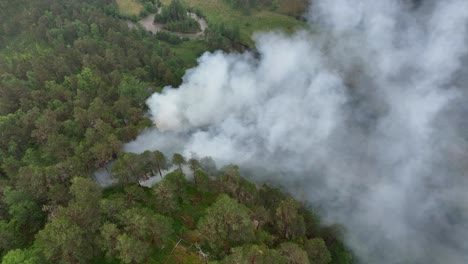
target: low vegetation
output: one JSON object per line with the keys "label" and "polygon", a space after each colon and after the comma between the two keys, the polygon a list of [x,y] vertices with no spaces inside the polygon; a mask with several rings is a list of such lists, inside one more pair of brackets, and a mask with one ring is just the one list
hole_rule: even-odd
{"label": "low vegetation", "polygon": [[200,31],[200,25],[196,20],[189,16],[187,7],[178,0],[174,0],[167,6],[163,7],[161,13],[156,15],[153,22],[158,23],[165,24],[165,28],[170,31],[185,33],[195,33]]}
{"label": "low vegetation", "polygon": [[116,0],[116,7],[112,6],[107,6],[107,10],[108,14],[122,18],[131,20],[135,22],[140,18],[148,15],[157,12],[157,5],[159,5],[159,0]]}
{"label": "low vegetation", "polygon": [[140,1],[136,0],[116,0],[116,2],[118,9],[119,13],[124,16],[139,16],[140,13],[143,9],[143,5]]}

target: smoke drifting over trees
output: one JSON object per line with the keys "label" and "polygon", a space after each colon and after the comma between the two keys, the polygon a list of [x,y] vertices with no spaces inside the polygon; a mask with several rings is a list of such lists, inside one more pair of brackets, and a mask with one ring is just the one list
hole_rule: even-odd
{"label": "smoke drifting over trees", "polygon": [[259,58],[249,54],[206,53],[199,60],[199,66],[187,72],[179,89],[165,88],[161,94],[154,94],[147,102],[157,129],[146,132],[125,148],[132,152],[142,152],[147,148],[213,157],[220,164],[235,163],[255,171],[261,169],[269,173],[251,173],[260,180],[272,180],[287,187],[293,193],[320,206],[327,221],[343,224],[346,228],[346,241],[364,263],[468,263],[468,176],[467,85],[467,60],[468,0],[422,1],[417,5],[395,0],[382,1],[316,0],[311,7],[309,17],[313,28],[318,28],[319,33],[299,32],[290,36],[276,31],[255,36]]}

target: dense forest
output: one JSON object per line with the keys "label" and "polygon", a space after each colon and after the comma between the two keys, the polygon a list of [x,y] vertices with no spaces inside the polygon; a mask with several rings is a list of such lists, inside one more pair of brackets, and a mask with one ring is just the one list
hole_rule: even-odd
{"label": "dense forest", "polygon": [[[203,50],[236,49],[240,38],[239,28],[219,23],[206,32],[206,40],[189,43],[167,33],[152,34],[140,28],[130,30],[112,0],[36,0],[0,1],[0,255],[3,264],[22,263],[244,263],[352,263],[352,258],[340,241],[340,228],[322,226],[318,217],[309,208],[278,189],[265,185],[256,185],[241,177],[235,165],[218,168],[211,159],[188,159],[176,153],[170,159],[160,152],[146,152],[140,155],[122,152],[122,145],[136,137],[141,130],[152,124],[145,116],[145,98],[167,85],[178,85],[186,69],[194,65],[180,50],[180,45],[201,45]],[[110,162],[114,162],[109,172],[116,182],[112,187],[102,188],[95,181],[92,173]],[[152,175],[162,179],[150,189],[139,184]],[[152,2],[141,2],[147,12],[154,12]]]}

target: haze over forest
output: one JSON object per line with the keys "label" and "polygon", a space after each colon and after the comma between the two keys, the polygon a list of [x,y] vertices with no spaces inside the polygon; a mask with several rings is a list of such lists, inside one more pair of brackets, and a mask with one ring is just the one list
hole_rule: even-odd
{"label": "haze over forest", "polygon": [[0,1],[0,255],[3,264],[20,263],[377,263],[389,264],[468,263],[468,176],[467,109],[468,101],[468,2],[464,0],[392,0],[386,1],[352,0],[276,0],[184,0],[14,1]]}

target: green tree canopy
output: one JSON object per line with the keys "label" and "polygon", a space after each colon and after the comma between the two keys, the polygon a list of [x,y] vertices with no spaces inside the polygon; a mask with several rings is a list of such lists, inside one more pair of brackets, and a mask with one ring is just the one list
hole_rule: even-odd
{"label": "green tree canopy", "polygon": [[298,213],[299,207],[299,203],[292,198],[288,198],[281,202],[276,210],[276,226],[278,231],[284,238],[289,239],[294,239],[305,235],[305,225],[303,217]]}
{"label": "green tree canopy", "polygon": [[211,207],[207,209],[206,215],[198,222],[198,229],[203,236],[209,247],[215,250],[226,250],[233,246],[239,245],[243,243],[247,243],[252,241],[255,239],[254,230],[254,226],[249,217],[248,210],[245,206],[240,204],[226,195],[221,195]]}
{"label": "green tree canopy", "polygon": [[279,246],[278,251],[284,256],[288,259],[288,263],[291,264],[310,264],[308,256],[306,252],[298,245],[294,243],[290,242],[284,242]]}
{"label": "green tree canopy", "polygon": [[315,239],[310,239],[305,242],[304,246],[307,253],[309,257],[310,261],[311,264],[326,264],[330,263],[332,259],[331,258],[330,252],[329,252],[323,239],[321,238],[313,238]]}
{"label": "green tree canopy", "polygon": [[271,249],[264,246],[254,245],[248,245],[242,247],[234,248],[232,254],[226,257],[220,261],[220,264],[235,264],[244,263],[267,264],[286,264],[290,263],[286,257],[281,255],[277,250]]}

